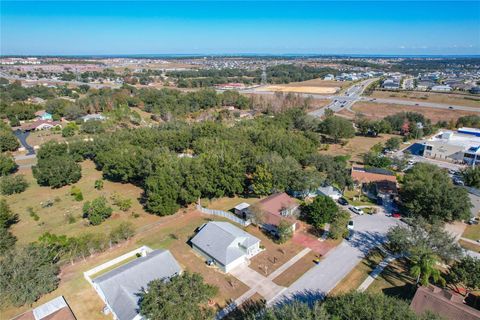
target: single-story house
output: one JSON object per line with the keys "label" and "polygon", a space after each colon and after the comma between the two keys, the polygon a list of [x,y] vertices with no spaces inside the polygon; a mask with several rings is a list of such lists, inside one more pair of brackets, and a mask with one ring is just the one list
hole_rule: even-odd
{"label": "single-story house", "polygon": [[53,120],[52,115],[44,110],[40,110],[36,112],[35,113],[36,119],[39,120]]}
{"label": "single-story house", "polygon": [[113,314],[114,319],[123,320],[138,320],[143,318],[138,314],[139,293],[144,292],[148,285],[152,280],[159,279],[166,281],[182,273],[182,269],[169,250],[155,250],[143,256],[129,262],[105,274],[93,279],[93,285],[100,297],[105,303],[107,308]]}
{"label": "single-story house", "polygon": [[13,318],[12,320],[76,320],[76,318],[63,296],[59,296],[35,308]]}
{"label": "single-story house", "polygon": [[61,122],[48,120],[38,120],[31,122],[22,124],[20,127],[16,127],[12,129],[16,130],[14,129],[19,129],[25,131],[32,131],[49,130],[56,127],[61,128],[62,128],[62,126]]}
{"label": "single-story house", "polygon": [[357,187],[361,187],[363,189],[373,185],[375,188],[375,196],[382,198],[395,196],[397,193],[397,180],[395,175],[391,171],[384,169],[376,168],[352,167],[351,174],[352,179]]}
{"label": "single-story house", "polygon": [[88,114],[86,115],[81,117],[81,119],[85,122],[93,120],[96,121],[105,121],[106,119],[106,117],[100,114]]}
{"label": "single-story house", "polygon": [[431,91],[444,92],[449,92],[453,89],[448,85],[436,85],[431,88]]}
{"label": "single-story house", "polygon": [[191,240],[191,244],[193,249],[207,259],[208,263],[214,263],[223,271],[227,273],[237,266],[248,263],[250,258],[254,256],[260,252],[260,240],[230,223],[226,222],[214,221],[205,224],[201,226],[198,232]]}
{"label": "single-story house", "polygon": [[342,192],[338,189],[330,185],[324,185],[326,186],[319,187],[317,190],[317,194],[319,195],[323,195],[331,198],[336,201],[337,200],[343,196]]}
{"label": "single-story house", "polygon": [[276,193],[262,200],[258,203],[258,207],[264,215],[263,220],[261,227],[269,232],[276,233],[278,226],[282,220],[288,221],[292,226],[292,231],[295,231],[297,227],[297,223],[296,218],[299,212],[299,205],[297,201],[293,198],[289,196],[285,193]]}
{"label": "single-story house", "polygon": [[428,311],[429,311],[442,317],[442,319],[455,320],[461,319],[462,320],[480,320],[480,311],[465,304],[464,297],[450,290],[443,289],[432,285],[428,286],[429,287],[422,286],[418,288],[412,301],[410,307],[416,314],[421,315]]}

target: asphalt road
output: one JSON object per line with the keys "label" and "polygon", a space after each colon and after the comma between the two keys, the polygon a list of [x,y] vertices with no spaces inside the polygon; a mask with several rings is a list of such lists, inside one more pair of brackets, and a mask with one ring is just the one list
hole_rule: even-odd
{"label": "asphalt road", "polygon": [[441,109],[448,110],[457,110],[473,112],[480,112],[480,102],[478,108],[476,107],[461,106],[457,105],[445,104],[429,102],[421,101],[411,101],[399,99],[387,98],[378,98],[360,97],[359,100],[364,101],[375,103],[392,104],[396,104],[415,107],[421,107]]}
{"label": "asphalt road", "polygon": [[365,256],[371,249],[383,243],[386,239],[386,234],[389,228],[402,222],[394,218],[388,217],[381,213],[380,214],[356,216],[353,217],[355,229],[355,234],[350,241],[345,240],[322,259],[320,263],[308,271],[296,281],[280,296],[273,301],[269,301],[269,303],[274,303],[282,301],[284,299],[297,298],[304,301],[310,301],[323,297],[335,287]]}

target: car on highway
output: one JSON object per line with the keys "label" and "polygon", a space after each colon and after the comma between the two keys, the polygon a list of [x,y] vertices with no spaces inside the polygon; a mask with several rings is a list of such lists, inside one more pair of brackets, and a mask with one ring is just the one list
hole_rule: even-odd
{"label": "car on highway", "polygon": [[359,215],[363,215],[364,213],[364,212],[361,208],[354,206],[353,206],[349,208],[351,211]]}
{"label": "car on highway", "polygon": [[346,198],[340,197],[337,201],[339,204],[344,206],[349,204],[348,200],[344,199]]}
{"label": "car on highway", "polygon": [[449,106],[448,109],[455,109],[451,106]]}

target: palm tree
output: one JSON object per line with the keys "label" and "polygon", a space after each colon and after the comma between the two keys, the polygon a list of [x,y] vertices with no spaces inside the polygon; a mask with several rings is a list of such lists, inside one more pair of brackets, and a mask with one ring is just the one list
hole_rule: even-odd
{"label": "palm tree", "polygon": [[431,277],[435,282],[445,283],[445,281],[441,275],[441,272],[435,267],[438,261],[436,255],[430,252],[427,252],[411,258],[412,265],[410,271],[411,274],[416,277],[416,282],[417,286],[420,282],[424,286],[428,285],[430,282]]}

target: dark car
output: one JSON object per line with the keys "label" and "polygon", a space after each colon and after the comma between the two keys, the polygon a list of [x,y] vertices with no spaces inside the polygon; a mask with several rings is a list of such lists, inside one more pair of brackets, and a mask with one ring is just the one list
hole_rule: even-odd
{"label": "dark car", "polygon": [[338,199],[337,202],[342,205],[344,205],[344,206],[349,204],[347,200],[344,198],[342,197]]}

